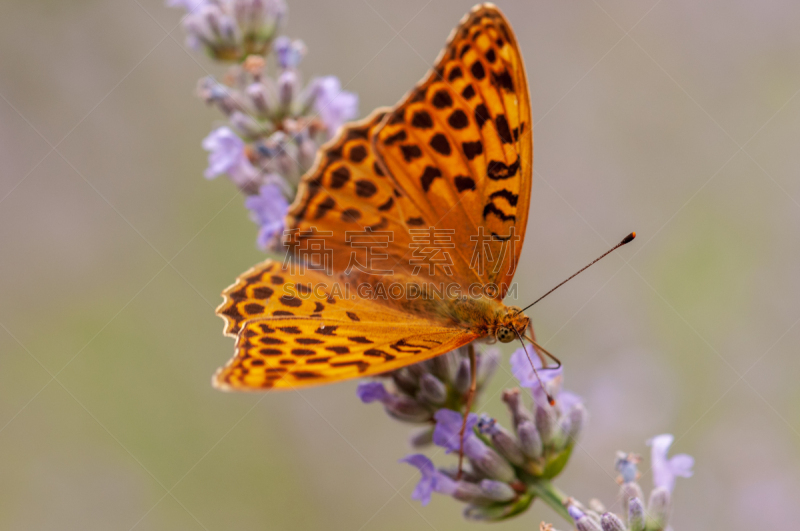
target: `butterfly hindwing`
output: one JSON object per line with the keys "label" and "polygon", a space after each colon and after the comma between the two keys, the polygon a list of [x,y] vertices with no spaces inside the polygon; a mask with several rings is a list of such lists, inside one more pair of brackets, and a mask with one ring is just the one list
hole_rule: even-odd
{"label": "butterfly hindwing", "polygon": [[277,261],[268,260],[241,276],[236,283],[224,292],[225,301],[217,311],[226,321],[226,333],[237,336],[235,356],[214,376],[214,385],[227,390],[253,390],[289,388],[321,384],[361,376],[370,376],[422,361],[447,352],[473,340],[476,336],[465,329],[436,325],[426,320],[413,317],[367,299],[351,299],[333,291],[334,280],[318,271],[292,272]]}

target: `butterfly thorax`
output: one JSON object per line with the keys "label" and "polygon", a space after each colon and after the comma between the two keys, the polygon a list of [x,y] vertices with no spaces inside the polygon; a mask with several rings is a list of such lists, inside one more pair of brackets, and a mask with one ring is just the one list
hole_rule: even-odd
{"label": "butterfly thorax", "polygon": [[498,329],[503,328],[516,330],[520,335],[524,335],[530,319],[520,312],[520,308],[513,306],[507,306],[495,299],[481,295],[476,297],[464,296],[453,299],[418,299],[414,301],[405,301],[404,308],[408,312],[423,315],[430,319],[438,321],[442,325],[466,329],[481,337],[496,337]]}

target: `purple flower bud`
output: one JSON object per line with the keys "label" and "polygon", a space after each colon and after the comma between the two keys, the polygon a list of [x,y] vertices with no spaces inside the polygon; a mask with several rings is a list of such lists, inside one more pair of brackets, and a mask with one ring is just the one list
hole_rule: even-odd
{"label": "purple flower bud", "polygon": [[386,389],[383,383],[375,381],[369,381],[360,383],[359,384],[356,392],[359,399],[364,403],[370,403],[377,401],[384,403],[390,400],[391,395]]}
{"label": "purple flower bud", "polygon": [[521,450],[529,459],[537,459],[541,457],[543,452],[543,444],[539,433],[534,423],[529,420],[525,420],[516,428]]}
{"label": "purple flower bud", "polygon": [[411,395],[415,395],[419,387],[418,379],[413,376],[406,368],[401,369],[390,372],[392,379],[397,389],[406,394]]}
{"label": "purple flower bud", "polygon": [[676,477],[691,477],[694,460],[692,457],[686,454],[679,454],[668,459],[667,454],[674,438],[671,434],[664,434],[655,437],[648,441],[648,445],[652,446],[651,457],[651,465],[655,487],[664,487],[667,491],[672,492],[675,482]]}
{"label": "purple flower bud", "polygon": [[500,359],[501,357],[499,348],[488,348],[478,357],[477,378],[478,385],[482,385],[488,381],[493,375],[499,365]]}
{"label": "purple flower bud", "polygon": [[577,507],[571,504],[567,509],[570,515],[576,523],[576,526],[579,531],[602,531],[599,524],[588,514],[585,513]]}
{"label": "purple flower bud", "polygon": [[221,84],[210,76],[199,79],[197,90],[198,96],[207,104],[216,106],[222,113],[228,116],[240,107],[239,103],[234,99],[232,89],[226,86]]}
{"label": "purple flower bud", "polygon": [[343,123],[350,120],[356,116],[358,104],[358,95],[342,90],[340,82],[334,75],[315,79],[312,83],[314,98],[314,106],[317,113],[327,128],[328,136],[332,137]]}
{"label": "purple flower bud", "polygon": [[649,516],[657,521],[660,527],[665,527],[668,520],[671,502],[671,493],[664,487],[656,487],[650,494],[648,505],[648,512]]}
{"label": "purple flower bud", "polygon": [[244,32],[254,35],[262,40],[268,41],[285,17],[287,9],[284,0],[233,0],[233,10],[236,15],[237,22]]}
{"label": "purple flower bud", "polygon": [[420,390],[418,398],[423,401],[436,406],[443,404],[447,397],[447,389],[444,383],[443,383],[431,373],[425,373],[420,379]]}
{"label": "purple flower bud", "polygon": [[423,505],[427,505],[430,501],[432,492],[436,492],[448,495],[452,495],[456,492],[457,483],[447,476],[438,471],[427,457],[421,454],[413,454],[399,461],[410,464],[418,469],[422,476],[420,480],[412,494],[412,499],[420,501]]}
{"label": "purple flower bud", "polygon": [[588,415],[584,405],[579,403],[570,409],[568,415],[569,421],[569,430],[565,434],[569,442],[571,442],[577,439],[586,421]]}
{"label": "purple flower bud", "polygon": [[255,137],[262,133],[264,128],[254,119],[248,115],[238,111],[234,111],[229,118],[230,123],[238,133],[246,137]]}
{"label": "purple flower bud", "polygon": [[265,84],[261,82],[253,82],[245,90],[246,94],[249,99],[252,106],[261,117],[267,117],[270,113],[274,105],[272,100],[272,96],[269,92]]}
{"label": "purple flower bud", "polygon": [[454,386],[460,395],[465,395],[468,393],[471,382],[470,363],[468,359],[462,359],[459,364],[454,381]]}
{"label": "purple flower bud", "polygon": [[441,356],[438,356],[427,361],[430,367],[431,372],[443,381],[448,382],[452,381],[455,370],[456,363],[456,352],[452,352]]}
{"label": "purple flower bud", "polygon": [[288,204],[279,187],[274,184],[267,184],[260,187],[258,195],[248,197],[245,201],[245,205],[251,212],[251,217],[260,226],[257,241],[261,249],[269,249],[277,242],[284,229],[284,218],[288,210]]}
{"label": "purple flower bud", "polygon": [[430,427],[426,427],[419,430],[412,434],[409,441],[410,445],[414,448],[422,448],[428,446],[432,443],[433,429]]}
{"label": "purple flower bud", "polygon": [[620,492],[619,496],[623,509],[623,514],[630,514],[630,504],[632,499],[643,500],[643,494],[640,486],[634,482],[630,482],[628,483],[623,483],[620,488]]}
{"label": "purple flower bud", "polygon": [[603,514],[601,518],[601,525],[603,531],[627,531],[623,522],[618,516],[613,513],[608,512]]}
{"label": "purple flower bud", "polygon": [[588,515],[585,515],[576,521],[576,526],[579,531],[602,531],[600,524]]}
{"label": "purple flower bud", "polygon": [[483,497],[493,502],[506,502],[510,501],[516,497],[515,491],[506,483],[486,479],[481,481],[479,485]]}
{"label": "purple flower bud", "polygon": [[287,113],[290,109],[293,101],[299,89],[299,80],[297,75],[294,71],[286,70],[279,75],[278,80],[278,96],[279,104]]}
{"label": "purple flower bud", "polygon": [[543,443],[546,447],[553,439],[557,428],[556,422],[555,411],[549,405],[537,405],[535,415],[535,423],[541,437]]}
{"label": "purple flower bud", "polygon": [[645,524],[644,509],[640,498],[636,497],[629,500],[628,507],[628,523],[631,531],[645,531]]}
{"label": "purple flower bud", "polygon": [[478,428],[481,433],[489,436],[495,449],[512,464],[519,466],[525,463],[525,458],[516,440],[506,429],[501,426],[493,419],[483,414],[478,423]]}
{"label": "purple flower bud", "polygon": [[529,410],[522,404],[519,393],[519,389],[505,389],[502,394],[502,399],[507,405],[510,411],[515,429],[518,429],[519,424],[524,421],[533,421],[533,416]]}
{"label": "purple flower bud", "polygon": [[580,518],[584,516],[584,513],[577,507],[573,505],[568,505],[567,510],[570,516],[577,522]]}
{"label": "purple flower bud", "polygon": [[399,420],[406,422],[426,422],[430,420],[430,412],[423,406],[411,398],[404,396],[398,396],[392,395],[392,399],[388,403],[384,404],[386,412],[391,416]]}

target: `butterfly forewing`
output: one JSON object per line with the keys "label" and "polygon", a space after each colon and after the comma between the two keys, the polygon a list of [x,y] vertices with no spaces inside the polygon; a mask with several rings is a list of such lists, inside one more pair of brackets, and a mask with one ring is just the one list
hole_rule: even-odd
{"label": "butterfly forewing", "polygon": [[[531,183],[532,157],[531,117],[527,83],[517,43],[504,17],[492,6],[482,6],[470,13],[454,31],[433,70],[386,117],[374,140],[376,153],[417,209],[438,228],[456,229],[457,278],[467,282],[506,284],[510,282],[521,250],[527,219]],[[406,225],[413,228],[416,220],[407,218]],[[482,251],[481,262],[476,262],[476,250]]]}

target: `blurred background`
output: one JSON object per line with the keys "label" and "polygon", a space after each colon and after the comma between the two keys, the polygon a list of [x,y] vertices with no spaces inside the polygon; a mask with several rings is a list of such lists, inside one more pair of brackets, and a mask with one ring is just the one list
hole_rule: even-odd
{"label": "blurred background", "polygon": [[[57,530],[462,529],[461,504],[439,496],[425,508],[409,500],[418,472],[396,460],[408,453],[408,428],[356,400],[356,382],[277,395],[229,395],[211,389],[210,376],[233,352],[213,308],[235,276],[263,258],[255,246],[256,229],[230,181],[203,179],[206,157],[199,144],[221,117],[193,95],[197,78],[223,71],[210,60],[185,48],[179,10],[166,8],[160,0],[39,2],[5,0],[0,12],[0,529]],[[695,456],[695,477],[678,481],[674,499],[674,529],[789,529],[800,490],[800,356],[800,275],[800,149],[800,4],[786,0],[500,1],[516,32],[528,70],[535,126],[535,173],[530,221],[517,279],[522,303],[529,302],[634,229],[639,237],[531,310],[538,337],[566,362],[566,387],[584,396],[592,418],[558,486],[584,501],[595,496],[611,506],[617,494],[613,461],[616,449],[649,454],[644,440],[667,431],[677,438],[672,450]],[[301,68],[306,75],[335,75],[360,96],[360,114],[397,101],[425,72],[471,1],[289,0],[288,36],[304,39],[310,50]],[[544,519],[568,527],[539,503],[529,513],[496,527],[533,530]],[[513,383],[501,369],[479,408],[508,422],[497,391]]]}

